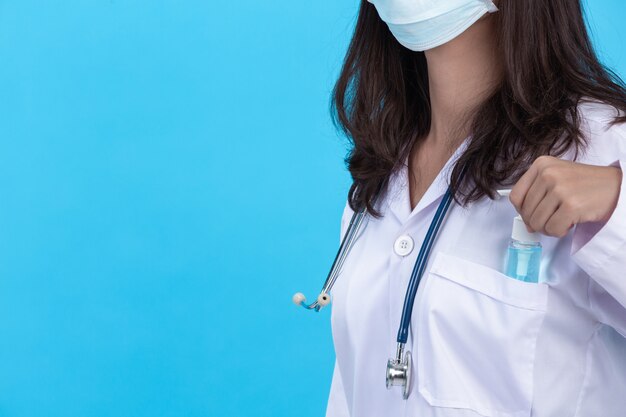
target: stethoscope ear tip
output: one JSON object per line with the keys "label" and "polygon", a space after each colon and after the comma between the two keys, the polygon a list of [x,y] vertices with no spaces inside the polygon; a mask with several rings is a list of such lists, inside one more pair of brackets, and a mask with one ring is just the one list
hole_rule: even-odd
{"label": "stethoscope ear tip", "polygon": [[321,306],[325,306],[329,304],[331,300],[329,294],[325,292],[321,292],[323,293],[320,293],[317,299],[317,303]]}
{"label": "stethoscope ear tip", "polygon": [[295,304],[299,306],[303,304],[306,300],[306,298],[303,293],[299,292],[295,294],[294,294],[292,298],[292,299],[294,303]]}

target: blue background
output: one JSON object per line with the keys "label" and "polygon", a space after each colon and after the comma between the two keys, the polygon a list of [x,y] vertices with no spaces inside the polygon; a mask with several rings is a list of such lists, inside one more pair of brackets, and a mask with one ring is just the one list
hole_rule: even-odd
{"label": "blue background", "polygon": [[[0,1],[0,416],[320,416],[324,413],[334,360],[328,311],[316,315],[294,307],[289,299],[297,289],[315,297],[339,241],[339,222],[350,180],[342,162],[348,144],[333,130],[328,113],[329,95],[349,38],[358,0],[286,1],[114,0]],[[624,48],[626,5],[622,0],[594,0],[589,9],[596,43],[605,62],[624,75],[626,71]]]}

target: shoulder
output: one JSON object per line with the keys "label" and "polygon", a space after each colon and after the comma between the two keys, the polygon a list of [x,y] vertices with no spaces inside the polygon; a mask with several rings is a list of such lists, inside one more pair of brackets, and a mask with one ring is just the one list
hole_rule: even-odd
{"label": "shoulder", "polygon": [[341,221],[342,221],[342,225],[345,221],[349,221],[350,219],[354,213],[354,212],[350,206],[349,202],[347,199],[343,210]]}
{"label": "shoulder", "polygon": [[596,101],[587,100],[580,102],[577,109],[580,120],[580,125],[581,133],[585,138],[587,145],[582,151],[577,159],[579,162],[600,165],[607,165],[617,160],[622,160],[626,159],[626,123],[612,123],[616,118],[625,116],[625,113],[608,104]]}
{"label": "shoulder", "polygon": [[340,235],[342,239],[345,234],[347,230],[348,225],[352,216],[354,212],[351,208],[348,201],[346,201],[345,205],[341,219],[340,228]]}

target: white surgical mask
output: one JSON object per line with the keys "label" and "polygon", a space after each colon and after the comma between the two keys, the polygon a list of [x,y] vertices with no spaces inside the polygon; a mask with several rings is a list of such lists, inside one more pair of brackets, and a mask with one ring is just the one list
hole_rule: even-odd
{"label": "white surgical mask", "polygon": [[486,13],[492,13],[499,10],[491,0],[367,0],[375,6],[381,19],[385,22],[396,39],[406,48],[416,51],[424,51],[446,43],[462,33]]}

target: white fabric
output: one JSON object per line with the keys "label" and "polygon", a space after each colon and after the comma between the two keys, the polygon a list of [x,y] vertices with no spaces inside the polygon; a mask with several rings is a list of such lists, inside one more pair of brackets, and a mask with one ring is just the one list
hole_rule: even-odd
{"label": "white fabric", "polygon": [[[467,144],[467,139],[445,166],[414,210],[410,210],[406,167],[392,175],[387,196],[379,206],[385,217],[370,220],[348,257],[334,289],[331,319],[336,361],[326,417],[414,416],[419,417],[621,417],[626,416],[626,177],[622,183],[618,204],[608,223],[580,223],[563,239],[542,236],[543,253],[540,284],[526,283],[505,276],[502,272],[515,211],[507,197],[494,201],[484,198],[465,209],[453,204],[433,250],[416,297],[407,349],[411,351],[414,363],[412,389],[406,402],[399,387],[387,391],[384,378],[387,359],[395,354],[397,332],[406,288],[420,245],[445,189],[453,163]],[[626,125],[607,126],[616,110],[596,102],[580,105],[583,129],[591,147],[577,162],[626,168]],[[405,234],[414,238],[416,247],[407,257],[398,256],[393,249],[397,237]],[[346,204],[340,233],[344,234],[352,211]]]}
{"label": "white fabric", "polygon": [[381,19],[385,21],[394,37],[406,48],[416,51],[424,51],[443,44],[458,36],[485,14],[494,12],[498,10],[491,0],[367,0],[375,6]]}

